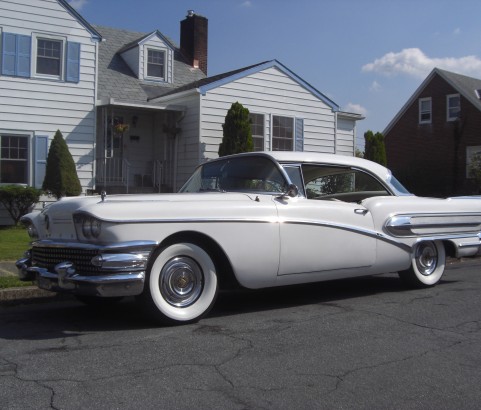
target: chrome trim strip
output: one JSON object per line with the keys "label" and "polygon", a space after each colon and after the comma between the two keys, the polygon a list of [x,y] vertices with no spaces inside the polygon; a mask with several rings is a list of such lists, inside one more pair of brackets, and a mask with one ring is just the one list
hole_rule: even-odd
{"label": "chrome trim strip", "polygon": [[422,234],[417,234],[412,231],[415,229],[431,229],[467,228],[471,227],[472,229],[465,231],[464,235],[470,231],[471,233],[480,232],[478,228],[481,224],[480,222],[473,221],[459,222],[445,222],[419,223],[417,224],[412,222],[412,218],[437,218],[470,217],[477,217],[481,218],[481,214],[477,213],[462,213],[458,214],[396,214],[387,219],[384,225],[384,229],[393,236],[400,237],[413,237],[422,236]]}
{"label": "chrome trim strip", "polygon": [[129,249],[135,249],[152,248],[158,245],[160,242],[152,241],[133,241],[104,244],[96,244],[80,242],[74,242],[57,240],[41,239],[43,240],[34,241],[32,244],[33,247],[44,247],[67,248],[79,249],[94,250],[101,252],[115,251]]}

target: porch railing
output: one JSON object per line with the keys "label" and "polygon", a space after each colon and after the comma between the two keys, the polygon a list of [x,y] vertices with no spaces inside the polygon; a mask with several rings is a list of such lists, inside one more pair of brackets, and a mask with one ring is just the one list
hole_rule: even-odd
{"label": "porch railing", "polygon": [[163,181],[162,182],[163,172],[163,165],[162,161],[156,159],[153,163],[152,177],[153,187],[159,191],[157,192],[161,192]]}
{"label": "porch railing", "polygon": [[98,187],[104,186],[125,186],[128,194],[130,163],[126,159],[118,158],[101,158],[97,160],[97,166],[96,181]]}

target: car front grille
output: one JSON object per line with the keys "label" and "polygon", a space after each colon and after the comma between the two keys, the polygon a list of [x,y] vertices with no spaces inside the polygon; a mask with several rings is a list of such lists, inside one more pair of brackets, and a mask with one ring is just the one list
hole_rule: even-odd
{"label": "car front grille", "polygon": [[50,272],[54,272],[54,267],[59,263],[67,261],[73,263],[77,272],[88,275],[94,275],[100,272],[100,268],[91,264],[91,259],[98,254],[97,250],[78,249],[53,247],[33,247],[32,252],[32,264],[35,266],[48,269]]}

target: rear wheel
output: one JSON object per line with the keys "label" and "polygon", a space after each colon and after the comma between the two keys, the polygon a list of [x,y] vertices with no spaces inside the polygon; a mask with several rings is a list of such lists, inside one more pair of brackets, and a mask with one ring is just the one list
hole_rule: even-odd
{"label": "rear wheel", "polygon": [[414,247],[410,268],[404,271],[399,272],[400,278],[407,284],[412,287],[420,288],[433,286],[439,282],[444,272],[446,259],[444,245],[439,241],[421,241]]}
{"label": "rear wheel", "polygon": [[154,314],[161,322],[169,324],[178,324],[195,322],[208,313],[215,301],[218,289],[218,283],[215,265],[209,254],[199,246],[191,243],[178,243],[166,247],[155,253],[146,279],[146,287],[140,299],[144,306],[148,309],[150,314]]}

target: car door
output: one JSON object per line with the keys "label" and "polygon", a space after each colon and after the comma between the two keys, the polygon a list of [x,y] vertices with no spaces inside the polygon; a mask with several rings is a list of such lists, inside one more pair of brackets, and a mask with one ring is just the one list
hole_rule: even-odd
{"label": "car door", "polygon": [[369,267],[375,263],[376,249],[376,240],[373,236],[373,222],[371,214],[363,207],[357,204],[331,201],[319,201],[301,198],[277,201],[278,212],[280,221],[280,241],[281,245],[279,275],[316,272],[355,268]]}
{"label": "car door", "polygon": [[372,215],[364,206],[356,202],[356,198],[361,198],[363,192],[382,194],[387,194],[384,187],[376,181],[370,181],[371,176],[362,175],[349,169],[334,167],[310,165],[302,168],[303,197],[284,199],[277,198],[276,202],[280,221],[280,239],[281,247],[279,275],[286,275],[304,273],[315,273],[334,270],[368,268],[376,262],[376,239]]}

